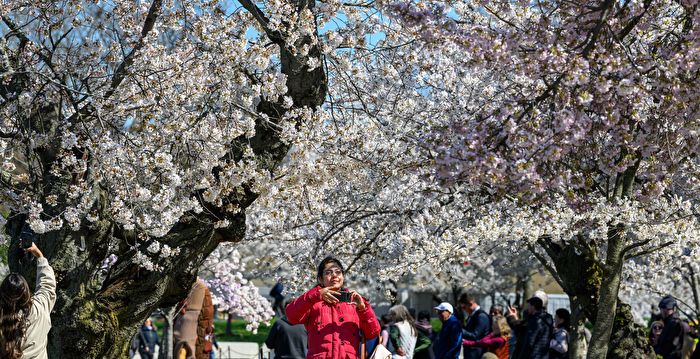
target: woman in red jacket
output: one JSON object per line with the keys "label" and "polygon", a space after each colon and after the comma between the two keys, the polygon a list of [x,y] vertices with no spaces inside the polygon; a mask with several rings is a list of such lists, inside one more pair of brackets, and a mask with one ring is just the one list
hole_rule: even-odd
{"label": "woman in red jacket", "polygon": [[463,346],[472,347],[479,347],[483,348],[488,352],[495,354],[500,359],[509,359],[509,346],[508,342],[510,337],[510,328],[505,318],[497,315],[492,318],[492,331],[479,341],[463,340]]}
{"label": "woman in red jacket", "polygon": [[[368,301],[355,291],[348,291],[343,289],[344,277],[344,270],[339,260],[328,256],[319,264],[317,273],[318,285],[300,296],[286,307],[287,320],[292,324],[304,324],[308,333],[308,348],[307,359],[355,359],[359,357],[360,332],[368,340],[378,336],[380,329],[377,319]],[[340,301],[344,297],[349,297],[347,301]],[[341,296],[341,291],[347,293]]]}

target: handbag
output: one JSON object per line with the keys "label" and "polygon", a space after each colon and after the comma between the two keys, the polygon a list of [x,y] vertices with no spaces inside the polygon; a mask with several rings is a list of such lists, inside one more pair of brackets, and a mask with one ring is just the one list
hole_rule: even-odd
{"label": "handbag", "polygon": [[[369,358],[370,359],[392,359],[392,353],[381,343],[382,339],[380,335],[379,342],[374,349]],[[361,355],[361,359],[365,359],[366,345],[366,340],[363,336]]]}

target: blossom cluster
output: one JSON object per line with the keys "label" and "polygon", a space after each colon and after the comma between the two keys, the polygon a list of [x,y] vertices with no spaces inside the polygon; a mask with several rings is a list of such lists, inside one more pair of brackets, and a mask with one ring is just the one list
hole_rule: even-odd
{"label": "blossom cluster", "polygon": [[221,245],[207,258],[200,271],[200,275],[211,291],[213,303],[221,310],[241,317],[248,322],[246,329],[255,333],[261,323],[269,323],[274,315],[270,302],[259,293],[259,289],[242,274],[246,272],[246,265],[238,250],[230,245]]}

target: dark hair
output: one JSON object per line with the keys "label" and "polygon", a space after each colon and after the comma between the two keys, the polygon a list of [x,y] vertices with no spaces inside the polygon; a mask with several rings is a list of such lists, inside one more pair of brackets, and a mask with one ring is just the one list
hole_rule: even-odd
{"label": "dark hair", "polygon": [[22,357],[23,353],[21,346],[24,338],[27,327],[27,322],[31,307],[31,293],[28,285],[23,276],[17,273],[11,273],[4,279],[0,285],[0,358],[18,359]]}
{"label": "dark hair", "polygon": [[503,315],[503,307],[499,305],[493,305],[490,307],[489,314],[492,315]]}
{"label": "dark hair", "polygon": [[476,297],[467,293],[462,293],[459,298],[458,301],[460,304],[477,303]]}
{"label": "dark hair", "polygon": [[384,328],[388,326],[393,321],[393,317],[391,315],[387,313],[388,314],[383,314],[380,319],[381,324],[382,328]]}
{"label": "dark hair", "polygon": [[544,305],[542,299],[538,297],[533,297],[527,300],[527,302],[535,308],[535,310],[539,311],[543,309]]}
{"label": "dark hair", "polygon": [[339,267],[342,272],[344,272],[344,269],[341,263],[338,259],[328,256],[321,261],[318,266],[317,273],[317,277],[319,278],[323,277],[323,273],[326,265],[330,263],[334,263]]}
{"label": "dark hair", "polygon": [[562,328],[568,331],[570,331],[571,320],[571,316],[569,311],[564,308],[560,308],[555,311],[555,315],[559,318],[563,320],[563,323],[560,325],[556,327],[558,328]]}
{"label": "dark hair", "polygon": [[662,321],[653,321],[650,327],[649,334],[649,338],[652,343],[652,344],[656,344],[655,341],[658,340],[658,337],[656,337],[653,329],[656,326],[663,330],[664,326],[664,322]]}
{"label": "dark hair", "polygon": [[429,311],[428,311],[422,310],[424,311],[420,311],[417,316],[418,320],[425,320],[430,321],[431,319],[431,315]]}

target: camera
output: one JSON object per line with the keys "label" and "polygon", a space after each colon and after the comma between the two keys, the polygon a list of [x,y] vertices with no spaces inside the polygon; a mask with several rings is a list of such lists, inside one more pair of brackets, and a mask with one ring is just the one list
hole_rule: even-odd
{"label": "camera", "polygon": [[20,246],[22,249],[26,249],[31,247],[33,243],[35,238],[35,234],[33,230],[27,225],[23,226],[23,227],[19,237],[20,241]]}
{"label": "camera", "polygon": [[341,302],[345,302],[350,303],[351,301],[351,293],[346,289],[342,289],[339,296],[336,296],[337,299]]}

